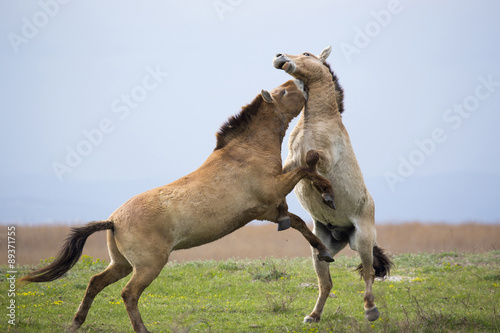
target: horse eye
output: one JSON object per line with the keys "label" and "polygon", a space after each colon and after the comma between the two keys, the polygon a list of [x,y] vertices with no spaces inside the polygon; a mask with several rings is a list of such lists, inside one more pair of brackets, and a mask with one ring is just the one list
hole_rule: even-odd
{"label": "horse eye", "polygon": [[310,56],[310,54],[306,52],[302,54],[305,56]]}
{"label": "horse eye", "polygon": [[287,93],[286,89],[283,89],[282,94],[282,96],[285,96]]}

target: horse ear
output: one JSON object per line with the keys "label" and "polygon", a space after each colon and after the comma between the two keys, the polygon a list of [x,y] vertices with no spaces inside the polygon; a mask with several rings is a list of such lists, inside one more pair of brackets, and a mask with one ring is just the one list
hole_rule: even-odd
{"label": "horse ear", "polygon": [[324,63],[330,54],[332,49],[330,44],[330,46],[327,47],[320,53],[319,58]]}
{"label": "horse ear", "polygon": [[261,95],[263,98],[265,102],[269,103],[273,103],[273,100],[269,92],[263,89],[262,88]]}

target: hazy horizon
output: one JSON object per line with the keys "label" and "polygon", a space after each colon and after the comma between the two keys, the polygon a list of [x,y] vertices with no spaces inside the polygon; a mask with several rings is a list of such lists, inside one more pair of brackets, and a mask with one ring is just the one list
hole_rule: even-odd
{"label": "hazy horizon", "polygon": [[[332,52],[328,60],[345,91],[343,119],[368,187],[375,200],[377,222],[408,221],[460,223],[468,221],[500,223],[500,156],[498,152],[500,112],[500,3],[493,1],[470,2],[464,1],[328,1],[273,3],[261,1],[151,1],[147,2],[41,0],[0,3],[0,48],[0,84],[3,106],[0,121],[0,223],[48,223],[52,221],[82,222],[105,219],[130,197],[148,189],[166,184],[196,169],[215,148],[215,133],[228,118],[237,113],[263,89],[271,90],[291,77],[273,68],[272,59],[276,53],[319,53],[325,46],[332,45]],[[292,194],[288,197],[290,209],[307,221],[311,220]],[[283,159],[287,153],[287,136],[283,145]]]}

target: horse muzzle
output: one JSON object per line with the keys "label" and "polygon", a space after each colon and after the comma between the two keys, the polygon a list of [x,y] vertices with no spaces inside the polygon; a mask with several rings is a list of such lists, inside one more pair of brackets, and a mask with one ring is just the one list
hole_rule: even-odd
{"label": "horse muzzle", "polygon": [[274,57],[273,62],[273,66],[278,69],[282,69],[283,70],[289,74],[293,74],[295,72],[296,68],[295,64],[285,55],[281,54],[278,54]]}

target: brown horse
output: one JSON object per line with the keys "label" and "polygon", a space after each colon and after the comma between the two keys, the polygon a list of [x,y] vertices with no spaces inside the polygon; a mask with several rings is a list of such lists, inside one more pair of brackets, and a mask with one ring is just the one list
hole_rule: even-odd
{"label": "brown horse", "polygon": [[[376,234],[374,214],[374,202],[364,183],[363,176],[352,148],[348,133],[342,123],[341,114],[343,110],[343,91],[336,76],[326,62],[332,47],[328,47],[318,56],[306,52],[300,55],[292,55],[278,54],[274,57],[273,64],[276,68],[284,70],[293,77],[303,81],[308,89],[309,97],[304,110],[296,126],[291,133],[289,143],[289,154],[285,162],[284,171],[291,170],[304,164],[304,158],[308,150],[314,149],[320,156],[317,166],[318,173],[331,181],[336,197],[336,210],[323,208],[322,197],[307,183],[301,180],[295,188],[295,192],[301,204],[312,216],[314,223],[313,233],[317,235],[328,248],[332,258],[349,243],[351,248],[359,252],[362,264],[357,268],[365,282],[364,304],[365,316],[370,321],[376,320],[380,314],[374,302],[372,287],[375,276],[383,277],[389,273],[392,262],[376,244]],[[328,263],[313,259],[319,285],[319,296],[313,312],[304,318],[304,322],[319,322],[326,301],[332,288],[332,283]]]}
{"label": "brown horse", "polygon": [[[218,239],[256,219],[277,222],[282,217],[284,208],[281,204],[286,196],[303,177],[307,178],[327,201],[333,199],[331,184],[313,171],[319,155],[311,151],[307,156],[308,167],[299,167],[287,173],[282,173],[281,145],[289,122],[300,113],[305,104],[306,98],[302,82],[291,80],[269,92],[263,91],[237,115],[229,119],[218,132],[216,148],[204,163],[194,172],[170,184],[147,191],[132,198],[119,208],[105,221],[92,222],[82,227],[74,228],[56,260],[50,265],[33,272],[20,280],[28,282],[47,282],[61,277],[78,261],[88,236],[97,231],[106,230],[111,264],[102,272],[92,277],[82,301],[72,323],[70,330],[75,331],[82,325],[96,295],[107,286],[134,272],[121,294],[135,332],[147,332],[138,309],[138,301],[142,293],[159,274],[167,262],[172,251],[201,245]],[[300,231],[313,247],[317,249],[319,260],[333,261],[326,248],[299,217],[284,210],[291,220],[291,226]]]}

